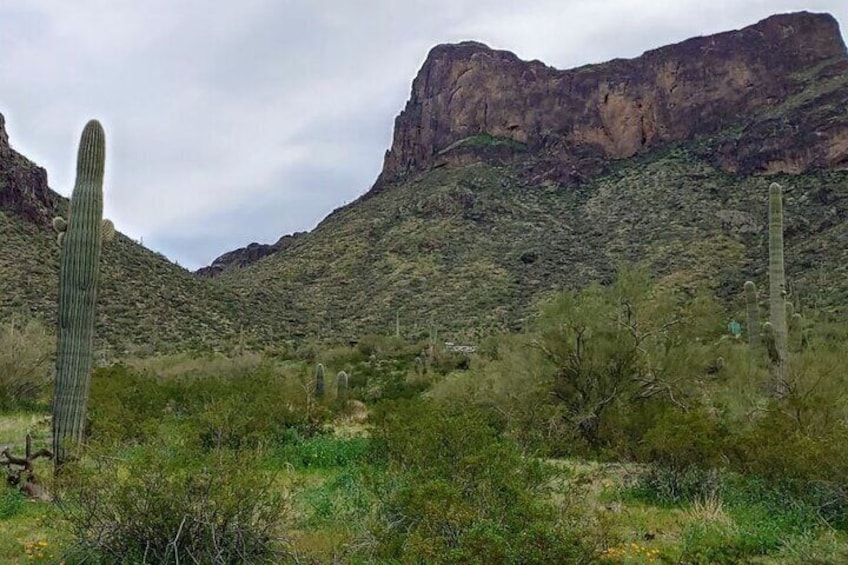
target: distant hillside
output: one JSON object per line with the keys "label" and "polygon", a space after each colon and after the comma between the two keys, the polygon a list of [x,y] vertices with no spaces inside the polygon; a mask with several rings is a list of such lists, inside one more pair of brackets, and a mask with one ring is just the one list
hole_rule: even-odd
{"label": "distant hillside", "polygon": [[742,30],[694,39],[648,52],[641,57],[561,71],[471,42],[435,47],[413,83],[411,98],[396,121],[393,141],[377,184],[359,200],[330,214],[313,232],[277,244],[238,250],[217,260],[211,272],[220,283],[251,299],[280,332],[351,335],[364,331],[388,331],[398,314],[406,331],[423,333],[432,322],[458,335],[474,335],[492,328],[520,328],[540,298],[552,290],[608,280],[621,262],[643,262],[670,282],[708,287],[732,302],[747,278],[765,284],[766,186],[776,180],[786,187],[788,276],[809,305],[831,310],[848,305],[848,231],[848,56],[835,19],[827,15],[799,13],[772,17]]}
{"label": "distant hillside", "polygon": [[[691,287],[708,287],[722,297],[733,301],[747,278],[766,286],[767,183],[764,178],[735,176],[719,171],[685,149],[679,148],[619,163],[615,170],[580,187],[563,188],[551,183],[527,183],[510,168],[479,163],[430,171],[336,212],[294,246],[242,269],[224,272],[219,281],[253,298],[265,318],[293,317],[292,326],[302,333],[352,335],[362,331],[391,331],[397,312],[406,331],[424,334],[432,321],[453,334],[470,337],[493,328],[519,329],[539,298],[552,290],[581,287],[594,281],[609,282],[619,264],[642,262],[669,282]],[[788,278],[801,291],[806,305],[827,308],[848,304],[848,171],[825,171],[801,175],[772,177],[786,186],[786,255]]]}
{"label": "distant hillside", "polygon": [[[183,349],[188,347],[226,348],[232,345],[242,326],[262,334],[261,322],[252,318],[248,303],[230,291],[199,279],[155,253],[119,234],[114,241],[104,246],[97,332],[98,348],[102,355],[114,355],[129,351],[142,353]],[[66,210],[68,201],[48,188],[46,172],[12,149],[0,115],[0,268],[0,319],[6,319],[13,314],[30,314],[55,324],[58,286],[59,249],[50,222],[53,216]]]}

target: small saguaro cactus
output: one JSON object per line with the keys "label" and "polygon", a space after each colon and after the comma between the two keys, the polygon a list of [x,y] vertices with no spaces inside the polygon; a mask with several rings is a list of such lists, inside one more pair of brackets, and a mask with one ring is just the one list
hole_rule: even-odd
{"label": "small saguaro cactus", "polygon": [[82,133],[78,152],[76,181],[71,198],[68,222],[61,218],[54,219],[54,226],[60,233],[61,250],[58,313],[58,336],[52,424],[54,461],[58,469],[68,458],[69,443],[80,443],[83,437],[93,358],[92,354],[96,303],[99,278],[99,267],[104,228],[102,191],[105,155],[105,134],[100,124],[93,119],[85,127]]}
{"label": "small saguaro cactus", "polygon": [[337,376],[337,398],[339,402],[343,403],[347,403],[348,394],[348,390],[349,378],[348,374],[344,371],[340,371]]}
{"label": "small saguaro cactus", "polygon": [[748,342],[751,349],[758,349],[760,342],[760,331],[759,306],[757,300],[757,292],[755,283],[752,281],[746,281],[744,285],[745,296],[747,315],[747,320]]}
{"label": "small saguaro cactus", "polygon": [[773,363],[773,380],[771,388],[772,395],[781,396],[785,393],[788,382],[789,367],[787,333],[786,288],[784,266],[783,221],[782,187],[776,183],[772,183],[769,188],[769,315],[774,335],[774,344],[777,356]]}
{"label": "small saguaro cactus", "polygon": [[315,396],[318,398],[323,398],[325,393],[325,369],[322,363],[318,363],[316,368],[315,379]]}

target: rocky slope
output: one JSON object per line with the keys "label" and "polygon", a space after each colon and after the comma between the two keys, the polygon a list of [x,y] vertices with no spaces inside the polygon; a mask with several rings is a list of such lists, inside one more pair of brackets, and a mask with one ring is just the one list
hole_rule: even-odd
{"label": "rocky slope", "polygon": [[[118,234],[115,240],[104,247],[97,328],[98,356],[109,357],[126,353],[145,353],[192,348],[227,349],[242,327],[261,329],[261,322],[247,319],[250,309],[244,301],[229,290],[208,284],[159,255]],[[52,325],[55,321],[58,290],[59,249],[51,225],[52,217],[67,210],[67,200],[49,189],[46,171],[19,154],[10,145],[4,118],[0,115],[0,257],[0,321],[15,315],[33,315]]]}
{"label": "rocky slope", "polygon": [[[698,136],[717,133],[731,126],[747,127],[751,116],[776,107],[804,91],[815,73],[826,67],[828,76],[843,76],[848,68],[848,56],[836,21],[829,15],[799,13],[771,17],[744,29],[686,41],[650,51],[637,58],[560,71],[536,61],[523,62],[513,54],[472,42],[434,47],[414,81],[410,100],[396,120],[393,143],[386,155],[381,182],[401,178],[407,173],[454,161],[452,148],[469,137],[483,134],[512,141],[547,157],[558,170],[548,175],[557,182],[589,177],[610,160],[626,158]],[[737,145],[721,147],[716,158],[725,170],[746,173],[773,171],[799,172],[814,167],[848,165],[848,122],[831,123],[822,116],[805,115],[795,136],[772,141],[773,155],[757,153],[764,140],[755,130],[744,132]]]}
{"label": "rocky slope", "polygon": [[848,300],[848,57],[836,23],[830,16],[801,13],[772,17],[742,30],[694,39],[645,53],[642,57],[562,71],[472,42],[434,47],[413,84],[411,98],[396,121],[394,139],[379,178],[367,195],[328,216],[315,230],[251,263],[239,253],[239,270],[220,265],[220,283],[253,300],[259,316],[279,321],[278,332],[354,335],[363,331],[389,331],[398,315],[407,334],[423,335],[432,323],[455,336],[473,337],[494,327],[518,329],[529,320],[540,298],[554,290],[610,280],[619,264],[642,262],[665,281],[694,291],[705,288],[736,308],[746,278],[765,285],[767,184],[776,179],[786,187],[787,276],[807,307],[842,313]]}
{"label": "rocky slope", "polygon": [[33,223],[45,223],[49,221],[58,202],[57,195],[47,186],[47,174],[45,170],[31,162],[25,157],[12,149],[5,126],[5,117],[0,113],[0,188],[0,210],[17,214]]}
{"label": "rocky slope", "polygon": [[[112,349],[140,344],[149,349],[221,346],[243,325],[257,342],[273,343],[290,336],[355,336],[370,331],[391,332],[397,315],[406,336],[423,336],[435,324],[443,337],[472,338],[495,328],[519,329],[529,321],[539,300],[554,290],[610,280],[619,264],[643,262],[663,281],[694,292],[704,288],[741,310],[740,290],[746,278],[765,284],[767,184],[775,179],[786,187],[786,260],[789,280],[806,307],[843,316],[848,302],[848,56],[835,22],[830,16],[801,13],[771,17],[743,30],[694,39],[645,53],[642,57],[562,71],[472,42],[434,47],[414,83],[410,99],[398,120],[383,171],[371,190],[355,202],[332,213],[313,232],[284,237],[272,245],[254,244],[221,257],[199,277],[191,275],[124,238],[105,252],[102,333]],[[0,314],[26,308],[49,320],[54,314],[57,252],[47,221],[65,203],[48,189],[45,173],[12,151],[0,134]]]}
{"label": "rocky slope", "polygon": [[[773,16],[744,29],[689,40],[650,51],[640,57],[563,71],[473,42],[433,47],[413,83],[410,99],[396,120],[391,148],[386,153],[382,172],[366,199],[418,174],[441,167],[456,167],[478,162],[507,166],[529,184],[550,182],[562,187],[580,185],[608,172],[615,162],[676,144],[698,142],[691,150],[718,170],[739,175],[791,173],[848,167],[848,55],[837,23],[829,14],[798,13]],[[200,273],[213,276],[232,268],[241,268],[291,246],[256,244],[224,255]]]}

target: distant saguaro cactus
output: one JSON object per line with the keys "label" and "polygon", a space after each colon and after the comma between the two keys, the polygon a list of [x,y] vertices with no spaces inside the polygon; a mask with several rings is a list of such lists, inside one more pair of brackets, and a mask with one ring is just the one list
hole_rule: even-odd
{"label": "distant saguaro cactus", "polygon": [[747,315],[747,321],[748,339],[749,345],[752,350],[758,348],[760,344],[760,331],[759,306],[757,300],[757,292],[755,283],[752,281],[746,281],[744,285],[745,296]]}
{"label": "distant saguaro cactus", "polygon": [[771,388],[772,395],[781,396],[787,391],[789,367],[787,325],[786,290],[784,266],[783,220],[782,187],[776,183],[772,183],[769,188],[769,308],[770,320],[774,334],[774,341],[777,357],[774,362],[773,381]]}
{"label": "distant saguaro cactus", "polygon": [[93,119],[85,127],[82,133],[78,153],[76,183],[72,193],[68,221],[56,219],[53,226],[64,235],[60,240],[61,247],[58,316],[58,337],[52,425],[53,429],[53,455],[58,469],[69,457],[67,442],[76,443],[82,442],[91,375],[95,309],[99,278],[99,269],[104,223],[102,216],[103,206],[103,184],[105,153],[105,135],[101,125]]}
{"label": "distant saguaro cactus", "polygon": [[342,403],[346,403],[348,398],[348,390],[349,378],[348,374],[344,371],[340,371],[337,376],[337,397],[338,401]]}
{"label": "distant saguaro cactus", "polygon": [[325,369],[322,363],[318,363],[316,368],[315,379],[315,396],[318,398],[323,398],[325,393]]}

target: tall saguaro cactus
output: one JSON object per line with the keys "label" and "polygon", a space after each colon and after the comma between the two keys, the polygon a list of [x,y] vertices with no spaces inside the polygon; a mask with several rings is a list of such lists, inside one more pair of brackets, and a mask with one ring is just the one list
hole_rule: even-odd
{"label": "tall saguaro cactus", "polygon": [[752,350],[758,349],[760,342],[760,333],[759,306],[757,300],[757,292],[755,283],[752,281],[746,281],[744,285],[745,296],[747,315],[747,331],[749,345]]}
{"label": "tall saguaro cactus", "polygon": [[70,444],[80,443],[83,436],[93,358],[92,354],[96,302],[99,278],[99,267],[104,226],[103,217],[103,184],[105,153],[105,134],[100,123],[93,119],[85,127],[82,133],[78,152],[76,181],[71,198],[69,216],[61,242],[60,279],[59,283],[57,368],[53,404],[53,453],[57,468],[68,459]]}
{"label": "tall saguaro cactus", "polygon": [[777,356],[773,374],[772,393],[780,397],[786,390],[789,369],[786,302],[786,291],[784,265],[782,188],[778,183],[772,183],[769,188],[769,310],[770,320],[774,333],[774,340]]}

